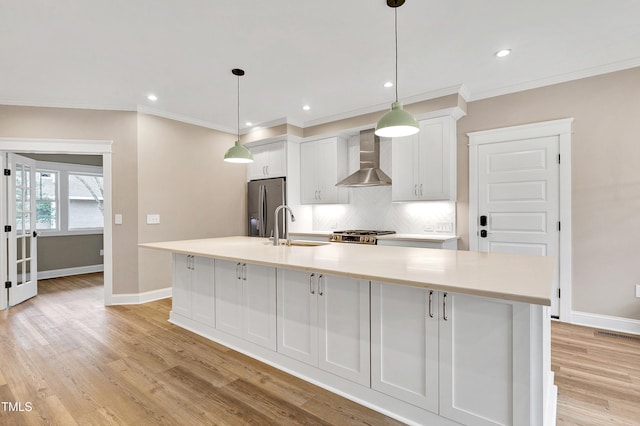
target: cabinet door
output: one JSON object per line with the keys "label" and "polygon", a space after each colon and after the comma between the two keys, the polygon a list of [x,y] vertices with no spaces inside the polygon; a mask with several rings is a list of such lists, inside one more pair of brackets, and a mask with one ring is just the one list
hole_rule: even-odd
{"label": "cabinet door", "polygon": [[[440,382],[441,389],[440,414],[463,424],[486,425],[530,425],[529,326],[529,305],[470,296],[447,294],[446,298],[442,295],[443,310],[446,304],[447,320],[440,319]],[[519,375],[515,372],[525,372]]]}
{"label": "cabinet door", "polygon": [[284,142],[278,142],[267,145],[266,153],[265,170],[267,177],[282,177],[286,176],[286,146]]}
{"label": "cabinet door", "polygon": [[415,201],[418,195],[418,187],[417,181],[419,174],[419,152],[420,132],[418,134],[401,138],[394,138],[392,144],[392,201]]}
{"label": "cabinet door", "polygon": [[[371,357],[372,367],[371,388],[436,413],[438,412],[438,318],[437,311],[439,293],[420,288],[376,282],[371,282]],[[431,305],[429,296],[431,293]]]}
{"label": "cabinet door", "polygon": [[313,204],[318,202],[317,160],[316,153],[316,144],[313,142],[309,142],[300,144],[300,174],[301,204]]}
{"label": "cabinet door", "polygon": [[314,142],[317,146],[316,154],[317,168],[318,196],[317,203],[338,203],[338,187],[335,186],[337,182],[338,172],[337,139],[335,137]]}
{"label": "cabinet door", "polygon": [[318,291],[319,367],[344,378],[369,387],[370,383],[370,329],[369,306],[369,282],[367,281],[329,275],[317,275],[318,283]]}
{"label": "cabinet door", "polygon": [[317,293],[315,274],[287,269],[277,269],[277,307],[278,341],[277,348],[278,352],[311,365],[317,366],[318,362],[317,306],[316,291]]}
{"label": "cabinet door", "polygon": [[192,319],[211,326],[215,325],[215,309],[214,286],[214,260],[209,258],[199,257],[192,257],[192,298],[191,302],[192,306]]}
{"label": "cabinet door", "polygon": [[250,147],[250,151],[253,157],[254,162],[247,164],[247,176],[248,180],[261,179],[266,177],[265,170],[266,172],[266,159],[267,155],[265,146]]}
{"label": "cabinet door", "polygon": [[215,259],[215,322],[216,328],[225,332],[241,337],[243,332],[242,293],[242,274],[243,264],[230,261]]}
{"label": "cabinet door", "polygon": [[172,300],[172,311],[187,318],[191,318],[192,309],[191,306],[191,292],[192,276],[190,267],[191,263],[191,256],[188,255],[173,253],[173,277]]}
{"label": "cabinet door", "polygon": [[420,145],[419,152],[419,176],[417,181],[418,187],[418,198],[424,200],[449,200],[451,195],[450,192],[450,178],[451,170],[450,168],[451,156],[450,130],[453,119],[450,117],[440,117],[435,119],[420,121],[419,141]]}
{"label": "cabinet door", "polygon": [[243,330],[243,336],[245,339],[275,351],[276,345],[276,269],[272,267],[260,266],[261,265],[246,264],[245,278],[242,282],[243,290],[243,307],[244,311]]}

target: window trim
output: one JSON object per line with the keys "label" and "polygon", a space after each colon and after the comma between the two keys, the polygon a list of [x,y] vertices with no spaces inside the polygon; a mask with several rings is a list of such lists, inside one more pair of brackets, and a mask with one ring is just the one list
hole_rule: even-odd
{"label": "window trim", "polygon": [[102,166],[98,166],[42,161],[36,161],[36,172],[57,172],[59,181],[57,190],[58,198],[58,229],[54,230],[38,230],[40,237],[57,236],[90,235],[104,234],[104,226],[99,228],[93,228],[69,229],[68,224],[68,215],[69,191],[68,184],[69,174],[75,174],[98,175],[104,177]]}

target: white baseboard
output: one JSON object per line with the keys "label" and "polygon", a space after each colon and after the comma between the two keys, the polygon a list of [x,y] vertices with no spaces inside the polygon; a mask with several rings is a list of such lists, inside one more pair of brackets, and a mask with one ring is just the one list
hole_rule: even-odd
{"label": "white baseboard", "polygon": [[631,319],[581,312],[573,311],[571,317],[573,324],[580,325],[632,334],[636,334],[640,335],[640,320]]}
{"label": "white baseboard", "polygon": [[172,296],[172,287],[167,287],[167,288],[140,293],[122,294],[113,294],[112,296],[111,305],[119,305],[136,304],[140,304],[162,299],[168,298]]}
{"label": "white baseboard", "polygon": [[104,272],[104,264],[99,264],[97,265],[93,265],[53,270],[43,271],[38,271],[38,279],[46,279],[83,274],[99,272]]}

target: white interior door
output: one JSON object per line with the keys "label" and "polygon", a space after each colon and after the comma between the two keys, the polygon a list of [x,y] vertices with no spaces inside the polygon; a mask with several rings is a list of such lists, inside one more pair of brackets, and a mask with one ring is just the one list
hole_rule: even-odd
{"label": "white interior door", "polygon": [[558,136],[543,137],[478,145],[477,182],[477,247],[478,251],[550,256],[556,257],[556,274],[552,296],[551,315],[559,316],[559,263],[559,141]]}
{"label": "white interior door", "polygon": [[16,154],[7,153],[7,168],[11,173],[8,180],[6,222],[12,228],[6,233],[8,237],[7,250],[8,280],[10,284],[8,300],[9,306],[13,306],[37,295],[37,248],[35,184],[36,161]]}

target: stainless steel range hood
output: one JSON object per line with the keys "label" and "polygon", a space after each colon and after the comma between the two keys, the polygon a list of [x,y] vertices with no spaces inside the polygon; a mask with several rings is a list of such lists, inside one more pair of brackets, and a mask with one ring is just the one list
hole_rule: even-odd
{"label": "stainless steel range hood", "polygon": [[374,129],[360,131],[360,169],[346,178],[336,184],[336,186],[351,187],[382,186],[389,186],[392,182],[390,177],[379,168],[380,150],[380,138],[374,134]]}

